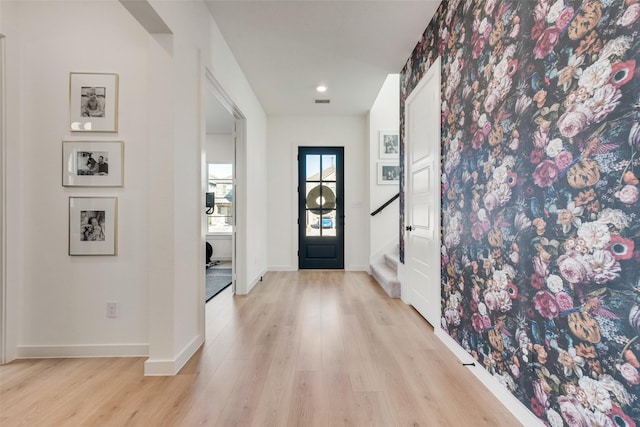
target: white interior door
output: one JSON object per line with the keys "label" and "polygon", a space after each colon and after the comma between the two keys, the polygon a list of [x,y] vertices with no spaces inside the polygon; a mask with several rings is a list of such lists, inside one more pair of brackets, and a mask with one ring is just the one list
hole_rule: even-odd
{"label": "white interior door", "polygon": [[439,325],[440,311],[440,126],[440,59],[438,58],[434,63],[407,100],[405,108],[406,125],[407,179],[408,185],[406,199],[407,225],[406,246],[408,277],[408,301],[428,321],[434,326]]}

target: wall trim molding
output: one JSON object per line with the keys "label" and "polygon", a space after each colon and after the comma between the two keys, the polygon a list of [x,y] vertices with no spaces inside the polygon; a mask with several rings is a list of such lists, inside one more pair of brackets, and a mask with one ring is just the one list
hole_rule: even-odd
{"label": "wall trim molding", "polygon": [[98,357],[144,357],[148,356],[149,350],[149,344],[112,344],[76,345],[23,345],[17,347],[17,358],[21,359],[40,358],[75,358]]}
{"label": "wall trim molding", "polygon": [[298,271],[298,267],[290,265],[277,265],[273,266],[269,266],[267,271],[286,271],[284,272],[291,271]]}
{"label": "wall trim molding", "polygon": [[541,427],[545,424],[532,413],[512,394],[487,371],[484,367],[480,365],[452,338],[438,326],[434,326],[434,332],[437,338],[446,345],[449,350],[459,359],[461,363],[470,363],[474,361],[477,365],[468,367],[469,372],[479,379],[480,381],[524,426],[531,427]]}
{"label": "wall trim molding", "polygon": [[346,266],[343,271],[362,272],[366,272],[370,274],[370,266],[368,265],[349,265],[351,266]]}
{"label": "wall trim molding", "polygon": [[168,359],[158,360],[148,359],[144,364],[144,376],[172,376],[177,374],[203,344],[205,340],[203,335],[198,335],[173,359]]}
{"label": "wall trim molding", "polygon": [[249,285],[245,294],[243,294],[238,292],[238,289],[235,289],[234,291],[236,295],[245,295],[249,294],[254,287],[260,282],[261,277],[262,277],[264,281],[264,277],[270,270],[269,268],[265,268],[250,281],[246,283]]}

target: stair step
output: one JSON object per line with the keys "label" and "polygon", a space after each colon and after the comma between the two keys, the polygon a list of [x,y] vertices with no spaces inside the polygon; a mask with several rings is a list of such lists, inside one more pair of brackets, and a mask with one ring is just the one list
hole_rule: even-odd
{"label": "stair step", "polygon": [[385,264],[386,264],[393,270],[397,272],[397,268],[399,261],[399,254],[397,253],[386,253],[384,256]]}
{"label": "stair step", "polygon": [[400,282],[397,277],[397,271],[391,268],[386,262],[372,265],[371,266],[372,275],[385,291],[391,298],[399,298],[401,287]]}

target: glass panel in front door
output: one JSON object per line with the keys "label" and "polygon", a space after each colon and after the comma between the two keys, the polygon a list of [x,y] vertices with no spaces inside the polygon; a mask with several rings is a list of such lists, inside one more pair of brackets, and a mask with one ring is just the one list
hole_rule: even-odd
{"label": "glass panel in front door", "polygon": [[305,222],[306,236],[336,236],[336,166],[336,155],[306,155],[306,175],[305,192],[306,196],[305,213]]}

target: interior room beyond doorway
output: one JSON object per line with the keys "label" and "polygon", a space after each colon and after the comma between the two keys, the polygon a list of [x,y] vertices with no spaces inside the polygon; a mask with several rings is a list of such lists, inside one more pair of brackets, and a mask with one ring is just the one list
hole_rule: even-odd
{"label": "interior room beyond doorway", "polygon": [[206,121],[206,225],[206,254],[205,301],[209,301],[232,283],[234,263],[234,215],[235,209],[233,197],[235,180],[235,120],[232,114],[226,110],[214,94],[208,91],[206,95],[205,109]]}

